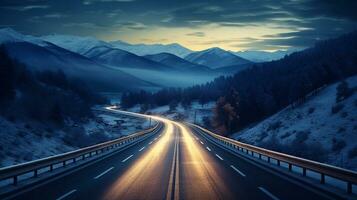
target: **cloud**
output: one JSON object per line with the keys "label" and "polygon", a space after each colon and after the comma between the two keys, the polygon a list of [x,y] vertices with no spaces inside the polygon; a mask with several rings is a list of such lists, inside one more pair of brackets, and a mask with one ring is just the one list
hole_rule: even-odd
{"label": "cloud", "polygon": [[136,30],[142,30],[147,28],[147,26],[139,22],[133,22],[129,21],[127,22],[120,22],[116,23],[116,25],[115,26],[119,28],[122,28]]}
{"label": "cloud", "polygon": [[119,2],[133,2],[136,0],[84,0],[83,3],[85,5],[90,5],[94,3],[101,3],[105,2],[103,3]]}
{"label": "cloud", "polygon": [[20,11],[26,11],[36,9],[46,9],[50,7],[49,5],[27,5],[25,6],[7,6],[4,8]]}
{"label": "cloud", "polygon": [[193,33],[189,33],[185,35],[189,36],[202,37],[206,36],[205,35],[205,33],[203,32],[191,32]]}

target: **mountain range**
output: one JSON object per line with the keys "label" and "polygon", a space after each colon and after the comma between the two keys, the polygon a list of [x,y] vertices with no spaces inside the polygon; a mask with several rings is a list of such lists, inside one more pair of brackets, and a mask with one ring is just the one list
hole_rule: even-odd
{"label": "mountain range", "polygon": [[175,87],[185,87],[204,83],[222,75],[228,75],[249,67],[254,63],[248,60],[238,56],[231,52],[218,48],[213,48],[196,52],[190,50],[178,44],[169,44],[165,45],[157,44],[150,45],[142,44],[130,44],[120,41],[116,41],[108,42],[99,40],[93,37],[86,37],[66,35],[50,35],[38,37],[21,34],[10,28],[0,29],[0,42],[6,49],[11,58],[15,59],[28,66],[33,70],[61,70],[70,76],[82,79],[96,89],[103,91],[132,90],[150,88]]}
{"label": "mountain range", "polygon": [[222,67],[235,65],[248,64],[252,62],[250,61],[242,58],[222,49],[215,47],[216,48],[212,48],[205,50],[197,52],[194,52],[186,56],[185,59],[193,63],[194,63],[207,66],[213,69],[221,68]]}

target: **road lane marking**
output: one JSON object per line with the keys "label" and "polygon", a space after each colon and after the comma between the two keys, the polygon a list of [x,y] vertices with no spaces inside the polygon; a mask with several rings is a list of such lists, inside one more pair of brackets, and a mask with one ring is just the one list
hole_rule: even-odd
{"label": "road lane marking", "polygon": [[140,152],[145,149],[145,146],[140,149],[139,148],[139,152]]}
{"label": "road lane marking", "polygon": [[152,141],[148,144],[150,145],[154,142]]}
{"label": "road lane marking", "polygon": [[210,151],[212,150],[208,147],[205,148],[209,151]]}
{"label": "road lane marking", "polygon": [[215,154],[216,156],[217,157],[221,160],[223,160],[223,158],[217,154]]}
{"label": "road lane marking", "polygon": [[198,140],[200,140],[196,137],[195,135],[195,139]]}
{"label": "road lane marking", "polygon": [[246,175],[235,167],[236,166],[231,165],[229,166],[242,176],[245,177]]}
{"label": "road lane marking", "polygon": [[60,200],[64,199],[78,190],[74,189],[70,191],[58,198],[55,200]]}
{"label": "road lane marking", "polygon": [[200,142],[201,144],[205,144],[201,141]]}
{"label": "road lane marking", "polygon": [[96,179],[97,179],[104,175],[113,169],[115,168],[113,167],[112,167],[108,169],[95,177],[93,178]]}
{"label": "road lane marking", "polygon": [[177,132],[175,132],[174,150],[173,156],[174,156],[172,161],[170,175],[168,187],[166,195],[166,200],[178,200],[179,198],[179,168],[179,144]]}
{"label": "road lane marking", "polygon": [[157,137],[153,140],[156,141],[158,138]]}
{"label": "road lane marking", "polygon": [[271,199],[275,200],[279,200],[279,198],[278,198],[267,190],[266,189],[262,187],[258,187],[261,191],[270,197]]}
{"label": "road lane marking", "polygon": [[133,156],[134,155],[131,155],[129,156],[123,160],[122,159],[123,164],[125,162]]}

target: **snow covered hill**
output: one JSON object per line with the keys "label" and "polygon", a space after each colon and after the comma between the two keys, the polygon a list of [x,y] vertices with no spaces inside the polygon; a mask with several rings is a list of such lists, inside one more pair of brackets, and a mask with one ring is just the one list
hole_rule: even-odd
{"label": "snow covered hill", "polygon": [[197,52],[194,52],[186,56],[185,59],[193,63],[194,63],[207,66],[213,69],[221,68],[221,67],[237,65],[252,63],[250,61],[237,56],[229,52],[219,48],[215,47],[216,48],[212,48],[205,50]]}
{"label": "snow covered hill", "polygon": [[168,66],[174,67],[176,69],[181,71],[196,72],[200,72],[200,73],[212,71],[207,67],[202,65],[198,65],[190,62],[173,54],[167,53],[158,53],[160,54],[156,54],[146,55],[145,58],[164,64]]}
{"label": "snow covered hill", "polygon": [[67,122],[66,127],[60,130],[29,120],[25,122],[18,121],[14,118],[7,119],[0,116],[0,167],[8,166],[63,153],[104,141],[114,139],[148,128],[149,123],[148,120],[120,115],[117,114],[113,116],[105,113],[95,112],[95,117],[81,124],[77,124],[72,122]]}
{"label": "snow covered hill", "polygon": [[53,71],[61,70],[70,77],[79,78],[93,88],[100,91],[117,91],[140,88],[153,87],[154,85],[117,69],[113,69],[93,61],[81,55],[60,47],[53,44],[31,36],[26,36],[8,28],[6,29],[0,29],[0,38],[1,43],[11,58],[17,60],[17,61],[27,65],[29,70],[38,71],[50,70]]}
{"label": "snow covered hill", "polygon": [[357,168],[357,119],[357,76],[347,79],[350,88],[355,88],[354,94],[336,104],[336,88],[340,83],[333,84],[323,89],[315,96],[308,98],[306,102],[297,107],[293,108],[289,107],[281,111],[259,123],[235,134],[231,137],[241,141],[275,150],[324,162],[339,166],[356,170]]}
{"label": "snow covered hill", "polygon": [[0,44],[8,43],[13,42],[27,42],[42,46],[46,46],[47,44],[47,42],[35,37],[29,35],[25,35],[21,34],[10,28],[3,28],[1,29],[0,30]]}
{"label": "snow covered hill", "polygon": [[83,55],[84,53],[93,48],[102,46],[107,47],[112,47],[112,45],[106,42],[97,39],[92,37],[86,37],[67,35],[49,35],[45,36],[42,36],[41,39],[52,43],[56,45],[69,50]]}
{"label": "snow covered hill", "polygon": [[193,52],[191,50],[184,47],[176,43],[163,45],[164,44],[131,44],[120,41],[114,41],[109,43],[115,47],[124,50],[128,51],[137,55],[142,56],[152,54],[165,53],[169,53],[173,54],[182,58]]}
{"label": "snow covered hill", "polygon": [[255,62],[267,62],[280,59],[284,57],[286,55],[288,55],[294,52],[293,50],[289,50],[285,51],[280,50],[272,52],[262,51],[253,51],[249,50],[247,51],[243,51],[231,52],[234,54],[245,59]]}
{"label": "snow covered hill", "polygon": [[140,56],[134,54],[127,51],[116,48],[109,47],[103,46],[99,46],[91,49],[83,54],[87,57],[99,63],[100,63],[120,68],[132,68],[152,70],[157,70],[164,71],[172,69],[171,67]]}

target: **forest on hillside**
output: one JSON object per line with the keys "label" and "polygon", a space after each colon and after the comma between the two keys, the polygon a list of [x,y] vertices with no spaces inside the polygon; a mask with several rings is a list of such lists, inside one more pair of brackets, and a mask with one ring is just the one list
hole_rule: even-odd
{"label": "forest on hillside", "polygon": [[52,124],[56,126],[61,126],[67,120],[77,121],[85,119],[92,116],[91,110],[91,106],[106,102],[105,98],[93,92],[80,81],[67,78],[65,74],[61,71],[47,71],[35,72],[31,71],[24,65],[8,57],[6,50],[0,46],[0,114],[11,121],[22,120],[33,120],[39,122],[44,122]]}
{"label": "forest on hillside", "polygon": [[336,38],[319,42],[313,47],[300,52],[294,53],[279,60],[275,61],[258,64],[237,73],[232,76],[224,76],[217,78],[212,82],[183,89],[179,88],[167,88],[154,93],[143,91],[126,93],[122,96],[121,103],[124,108],[130,108],[140,103],[143,112],[147,108],[151,107],[181,103],[184,107],[189,105],[194,101],[198,101],[202,104],[212,101],[216,101],[216,105],[214,109],[214,115],[209,125],[223,134],[228,134],[234,132],[275,113],[281,109],[298,100],[303,100],[306,95],[318,89],[323,86],[346,78],[357,73],[357,31]]}

